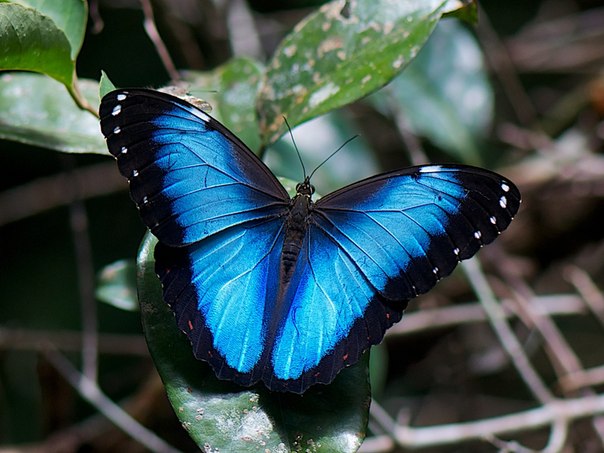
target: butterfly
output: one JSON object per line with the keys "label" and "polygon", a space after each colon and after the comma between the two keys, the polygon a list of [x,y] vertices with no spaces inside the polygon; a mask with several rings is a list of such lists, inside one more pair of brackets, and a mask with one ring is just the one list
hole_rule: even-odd
{"label": "butterfly", "polygon": [[298,186],[292,199],[272,172],[243,142],[210,115],[176,96],[145,89],[114,90],[103,97],[100,108],[101,128],[122,175],[129,180],[130,193],[146,226],[159,240],[155,249],[156,271],[162,284],[164,300],[174,312],[177,325],[189,337],[195,357],[210,364],[217,377],[246,387],[262,381],[270,390],[302,393],[315,383],[329,384],[340,370],[357,362],[364,351],[381,341],[387,329],[400,320],[409,300],[431,289],[439,280],[452,272],[458,262],[475,254],[481,246],[494,240],[510,223],[520,205],[520,192],[510,180],[487,170],[461,165],[424,165],[388,172],[359,181],[313,201],[314,189],[307,176]]}

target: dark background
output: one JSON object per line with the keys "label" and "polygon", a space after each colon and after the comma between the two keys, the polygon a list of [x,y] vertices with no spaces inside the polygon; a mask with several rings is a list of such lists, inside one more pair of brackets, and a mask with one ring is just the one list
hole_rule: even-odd
{"label": "dark background", "polygon": [[[498,258],[536,294],[578,294],[566,278],[568,266],[580,266],[600,287],[604,276],[602,266],[604,205],[601,178],[604,171],[594,167],[590,173],[581,165],[585,154],[602,154],[604,102],[604,20],[603,1],[546,0],[542,1],[486,1],[480,2],[486,13],[476,32],[485,50],[496,92],[496,117],[489,146],[508,150],[516,143],[512,161],[506,163],[507,175],[518,184],[524,196],[523,210],[497,250],[483,253],[487,270],[496,267]],[[78,441],[66,444],[88,452],[120,448],[140,449],[93,411],[45,360],[40,345],[82,328],[73,218],[78,218],[78,208],[68,203],[0,226],[0,443],[56,448],[56,439],[76,431]],[[412,410],[414,424],[431,424],[526,408],[533,404],[525,387],[508,362],[482,375],[467,365],[484,351],[467,346],[479,343],[489,350],[494,341],[485,324],[466,329],[451,328],[391,338],[377,355],[389,357],[388,375],[377,400],[395,416],[403,406]],[[99,303],[99,330],[104,334],[119,333],[136,335],[130,354],[108,342],[100,360],[100,385],[116,402],[128,398],[145,423],[174,445],[187,450],[195,449],[169,408],[143,345],[139,314]],[[136,2],[101,1],[99,5],[104,27],[100,33],[94,33],[92,20],[78,62],[79,77],[98,79],[103,69],[118,86],[161,86],[170,80],[142,26],[143,16]],[[223,12],[215,10],[211,1],[158,1],[153,2],[158,27],[178,68],[211,69],[232,57]],[[92,264],[96,272],[117,259],[134,257],[145,230],[127,194],[125,183],[120,191],[84,200]],[[0,143],[0,193],[80,168],[110,161],[107,157],[89,155],[73,156],[4,141]],[[285,34],[320,1],[249,1],[267,56]],[[586,367],[604,363],[602,326],[591,316],[569,316],[556,322]],[[547,179],[528,170],[527,162],[543,161],[544,167],[553,161],[515,130],[542,130],[545,119],[555,124],[544,131],[554,143],[571,134],[578,137],[577,145],[589,148],[565,159]],[[523,93],[536,111],[515,111],[517,102],[503,86],[498,50],[491,37],[507,48]],[[436,293],[415,305],[475,300],[460,275],[436,289]],[[590,424],[574,424],[571,440],[578,451],[599,451]],[[379,135],[391,132],[387,121],[363,117],[377,114],[356,108],[355,114],[363,133]],[[553,384],[556,377],[538,345],[532,358],[547,382]],[[63,336],[71,360],[78,365],[79,339]],[[542,447],[547,434],[546,430],[522,438],[529,446]],[[173,10],[189,5],[197,14],[188,15],[188,24],[174,15]],[[363,128],[363,121],[384,125],[384,130]],[[577,27],[571,31],[555,25],[558,20]],[[531,342],[526,329],[518,325],[521,337]],[[493,447],[480,444],[472,448],[494,451]],[[3,339],[2,328],[13,337]]]}

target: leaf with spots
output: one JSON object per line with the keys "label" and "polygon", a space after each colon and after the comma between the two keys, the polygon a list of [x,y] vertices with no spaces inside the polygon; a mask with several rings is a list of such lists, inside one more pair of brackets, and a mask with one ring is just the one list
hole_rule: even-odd
{"label": "leaf with spots", "polygon": [[244,388],[227,381],[219,381],[207,363],[195,360],[185,335],[178,330],[172,313],[162,299],[162,291],[154,270],[153,250],[157,240],[148,233],[142,244],[138,259],[138,289],[144,332],[152,357],[165,386],[168,397],[178,418],[191,437],[203,451],[270,452],[356,452],[365,437],[370,399],[367,355],[356,365],[341,372],[330,386],[316,385],[302,395],[269,392],[264,386]]}
{"label": "leaf with spots", "polygon": [[394,77],[414,58],[426,41],[443,13],[453,7],[450,3],[439,0],[337,0],[326,4],[297,25],[291,34],[284,39],[269,64],[259,92],[258,107],[263,144],[273,143],[284,131],[282,115],[286,115],[292,126],[357,100],[385,85]]}
{"label": "leaf with spots", "polygon": [[223,65],[209,72],[188,71],[184,72],[184,81],[191,84],[186,88],[189,93],[210,103],[213,109],[212,114],[224,124],[253,150],[258,150],[260,146],[260,140],[258,132],[258,121],[255,109],[255,101],[261,76],[264,69],[260,63],[248,58],[236,58]]}

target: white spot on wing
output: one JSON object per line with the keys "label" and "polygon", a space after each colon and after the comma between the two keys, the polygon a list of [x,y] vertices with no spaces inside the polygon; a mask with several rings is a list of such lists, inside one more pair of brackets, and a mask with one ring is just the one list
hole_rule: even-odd
{"label": "white spot on wing", "polygon": [[139,174],[139,173],[136,169],[132,171],[132,176],[133,178],[138,176]]}
{"label": "white spot on wing", "polygon": [[210,122],[210,118],[208,115],[201,111],[195,111],[196,115],[203,121],[207,123],[208,122]]}
{"label": "white spot on wing", "polygon": [[507,198],[504,196],[502,196],[499,201],[500,206],[505,209],[507,206]]}
{"label": "white spot on wing", "polygon": [[480,232],[479,230],[474,233],[474,237],[477,239],[480,239],[482,236],[481,230]]}
{"label": "white spot on wing", "polygon": [[505,192],[509,192],[510,188],[509,185],[504,182],[501,185],[501,189]]}
{"label": "white spot on wing", "polygon": [[456,247],[455,249],[454,247],[453,253],[457,256],[459,256],[460,250],[460,249]]}
{"label": "white spot on wing", "polygon": [[496,218],[495,216],[491,216],[489,220],[490,220],[490,221],[494,226],[496,223]]}
{"label": "white spot on wing", "polygon": [[121,104],[119,104],[115,106],[112,111],[112,115],[115,116],[119,115],[121,112],[122,108]]}
{"label": "white spot on wing", "polygon": [[122,101],[126,99],[127,95],[126,93],[119,93],[116,97],[118,101]]}
{"label": "white spot on wing", "polygon": [[118,134],[121,133],[121,128],[118,126],[116,126],[113,131],[114,134]]}
{"label": "white spot on wing", "polygon": [[127,154],[128,150],[127,147],[123,146],[122,146],[121,150],[121,154]]}
{"label": "white spot on wing", "polygon": [[442,166],[438,165],[429,165],[421,168],[420,168],[419,172],[421,173],[425,173],[436,172],[441,170]]}

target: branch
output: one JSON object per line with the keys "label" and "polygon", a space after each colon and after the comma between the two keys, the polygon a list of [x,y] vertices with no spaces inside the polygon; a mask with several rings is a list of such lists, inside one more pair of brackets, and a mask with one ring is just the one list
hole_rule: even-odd
{"label": "branch", "polygon": [[[387,331],[386,338],[397,336],[408,335],[481,322],[488,321],[486,313],[479,303],[458,304],[439,308],[421,309],[405,314],[403,321],[394,325]],[[572,294],[561,294],[549,296],[536,296],[530,301],[536,312],[544,315],[555,316],[582,315],[586,313],[586,308],[581,298]],[[517,318],[517,313],[510,308],[515,305],[511,299],[503,299],[501,303],[505,318]]]}
{"label": "branch", "polygon": [[151,451],[163,453],[177,453],[178,451],[145,427],[140,424],[102,392],[97,384],[79,372],[73,366],[65,357],[55,350],[47,350],[44,355],[48,360],[59,372],[78,392],[82,397],[92,405],[101,413],[115,424],[120,429]]}
{"label": "branch", "polygon": [[[0,350],[35,350],[40,351],[47,350],[49,342],[55,348],[59,350],[80,352],[82,349],[82,333],[79,331],[71,331],[67,330],[61,331],[39,330],[11,329],[0,326]],[[114,334],[100,334],[98,347],[99,353],[121,355],[134,355],[147,356],[149,355],[144,338],[140,335]]]}
{"label": "branch", "polygon": [[429,427],[416,428],[408,426],[397,425],[393,433],[398,445],[411,449],[415,449],[447,445],[476,440],[487,440],[491,437],[544,427],[555,423],[560,420],[567,423],[577,419],[604,413],[604,396],[599,395],[573,399],[563,400],[554,399],[540,407],[522,412],[491,418],[468,422]]}
{"label": "branch", "polygon": [[152,6],[149,0],[140,0],[144,16],[144,28],[147,34],[154,45],[162,62],[172,81],[176,81],[180,80],[180,76],[171,58],[167,48],[163,41],[155,24]]}
{"label": "branch", "polygon": [[493,328],[502,345],[510,357],[519,374],[535,397],[542,403],[546,403],[554,399],[553,395],[545,385],[536,371],[531,364],[522,347],[518,339],[509,325],[506,320],[505,314],[502,308],[498,303],[482,271],[478,260],[474,258],[461,263],[462,267],[467,275],[471,285],[478,296]]}

